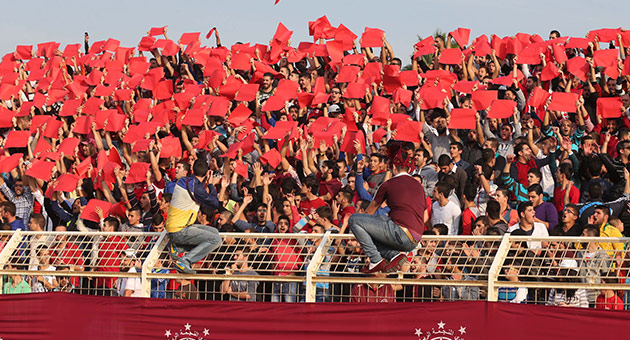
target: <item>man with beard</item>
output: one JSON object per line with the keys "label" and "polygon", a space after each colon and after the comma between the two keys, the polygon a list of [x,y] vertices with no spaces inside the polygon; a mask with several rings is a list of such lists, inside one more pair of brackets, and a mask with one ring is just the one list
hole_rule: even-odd
{"label": "man with beard", "polygon": [[[447,133],[448,121],[447,123],[448,114],[443,111],[437,111],[437,109],[430,114],[431,127],[427,124],[423,124],[423,134],[428,140],[432,147],[433,155],[433,160],[437,161],[440,156],[444,154],[449,155],[451,138]],[[421,121],[424,123],[423,115],[421,115]]]}
{"label": "man with beard", "polygon": [[429,164],[431,160],[429,152],[426,149],[420,148],[416,150],[414,157],[414,162],[415,168],[411,175],[420,175],[422,179],[422,184],[425,192],[432,192],[435,185],[439,179],[439,175],[435,168],[435,165]]}

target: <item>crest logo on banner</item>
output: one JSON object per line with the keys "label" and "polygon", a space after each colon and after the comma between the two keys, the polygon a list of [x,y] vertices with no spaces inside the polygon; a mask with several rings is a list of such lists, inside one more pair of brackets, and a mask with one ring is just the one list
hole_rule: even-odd
{"label": "crest logo on banner", "polygon": [[460,326],[458,330],[455,330],[445,327],[447,324],[442,321],[437,323],[438,329],[433,328],[424,331],[420,328],[415,329],[415,335],[418,336],[418,340],[465,340],[464,336],[466,333],[466,327]]}
{"label": "crest logo on banner", "polygon": [[188,323],[184,325],[184,330],[181,329],[177,332],[171,332],[171,330],[165,330],[164,336],[169,340],[205,340],[205,336],[209,336],[210,332],[208,328],[204,328],[202,332],[197,331],[191,329],[192,326]]}

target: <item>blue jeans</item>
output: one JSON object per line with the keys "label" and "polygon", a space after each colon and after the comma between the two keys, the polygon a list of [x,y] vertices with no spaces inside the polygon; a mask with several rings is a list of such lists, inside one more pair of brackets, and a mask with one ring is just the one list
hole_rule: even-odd
{"label": "blue jeans", "polygon": [[210,253],[219,247],[223,242],[217,229],[209,226],[198,224],[193,224],[177,232],[168,234],[169,238],[175,245],[184,247],[185,248],[192,248],[185,255],[181,257],[181,261],[186,261],[190,264],[196,263],[206,257]]}
{"label": "blue jeans", "polygon": [[412,242],[399,225],[394,222],[387,216],[377,216],[365,214],[353,214],[349,220],[349,227],[364,251],[371,263],[377,263],[384,258],[390,260],[402,251],[408,252],[416,248],[416,244]]}
{"label": "blue jeans", "polygon": [[297,282],[273,282],[272,289],[272,302],[297,302],[298,292],[298,287]]}

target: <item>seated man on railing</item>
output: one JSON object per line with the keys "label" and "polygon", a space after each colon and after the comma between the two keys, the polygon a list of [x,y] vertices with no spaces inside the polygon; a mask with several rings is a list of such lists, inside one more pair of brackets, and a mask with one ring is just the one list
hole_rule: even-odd
{"label": "seated man on railing", "polygon": [[[174,190],[172,199],[170,203],[166,226],[170,242],[168,251],[175,263],[176,271],[192,274],[196,272],[190,266],[203,259],[210,253],[219,247],[222,241],[217,229],[206,225],[194,224],[197,218],[197,214],[201,203],[214,209],[218,208],[217,194],[213,185],[209,183],[209,170],[207,162],[202,159],[197,159],[193,166],[193,176],[182,178],[178,180]],[[179,256],[184,252],[182,248],[190,249],[184,256]]]}

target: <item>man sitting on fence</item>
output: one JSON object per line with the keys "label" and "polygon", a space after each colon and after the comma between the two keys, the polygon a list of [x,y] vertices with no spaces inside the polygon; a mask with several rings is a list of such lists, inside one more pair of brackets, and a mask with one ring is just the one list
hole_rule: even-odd
{"label": "man sitting on fence", "polygon": [[[216,189],[210,183],[208,189],[206,188],[209,171],[207,161],[198,158],[193,165],[193,176],[181,178],[177,181],[170,204],[166,225],[166,229],[171,242],[168,247],[169,253],[175,262],[176,271],[192,274],[196,273],[190,266],[201,260],[221,245],[222,241],[217,229],[201,224],[194,224],[201,204],[215,209],[219,206]],[[181,248],[190,249],[186,254],[180,257],[182,252]]]}

